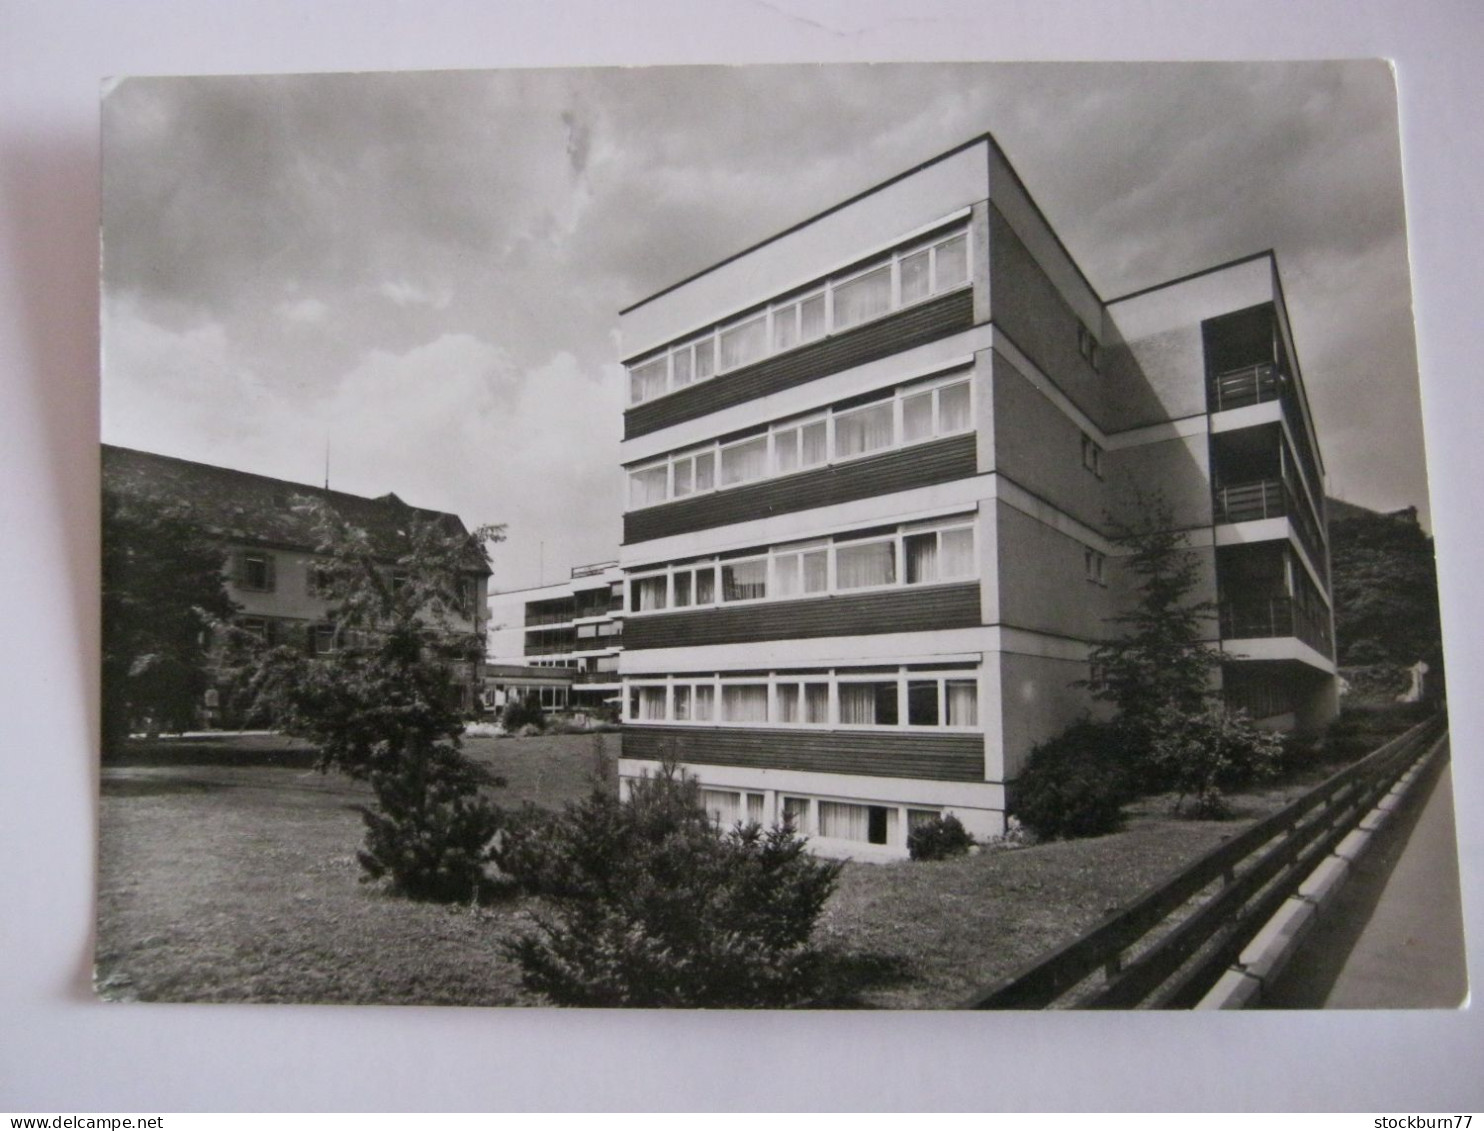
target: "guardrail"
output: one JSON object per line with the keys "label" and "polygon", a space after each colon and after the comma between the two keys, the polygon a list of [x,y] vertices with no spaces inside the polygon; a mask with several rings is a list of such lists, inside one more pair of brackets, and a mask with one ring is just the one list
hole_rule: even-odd
{"label": "guardrail", "polygon": [[1196,1004],[1288,897],[1412,765],[1438,748],[1436,741],[1446,730],[1446,717],[1437,714],[1334,775],[1275,814],[1255,824],[1113,914],[1076,939],[970,999],[963,1007],[977,1009],[1111,1008],[1190,1008]]}

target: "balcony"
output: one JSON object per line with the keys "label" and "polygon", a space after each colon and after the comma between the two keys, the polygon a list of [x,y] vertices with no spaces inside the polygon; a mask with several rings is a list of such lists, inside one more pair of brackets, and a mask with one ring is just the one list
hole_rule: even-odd
{"label": "balcony", "polygon": [[1327,657],[1333,654],[1328,618],[1289,597],[1252,598],[1223,602],[1219,608],[1220,631],[1223,640],[1295,637]]}
{"label": "balcony", "polygon": [[1274,400],[1279,397],[1284,379],[1278,367],[1269,361],[1227,370],[1212,377],[1210,381],[1210,411],[1217,412],[1244,407]]}
{"label": "balcony", "polygon": [[1300,542],[1321,578],[1328,584],[1327,561],[1318,525],[1308,507],[1301,502],[1287,479],[1269,478],[1252,482],[1220,486],[1213,490],[1213,506],[1214,520],[1217,524],[1246,522],[1282,517],[1290,519]]}
{"label": "balcony", "polygon": [[526,627],[561,624],[568,623],[574,619],[573,611],[568,609],[563,611],[553,612],[530,613],[526,614],[524,623]]}

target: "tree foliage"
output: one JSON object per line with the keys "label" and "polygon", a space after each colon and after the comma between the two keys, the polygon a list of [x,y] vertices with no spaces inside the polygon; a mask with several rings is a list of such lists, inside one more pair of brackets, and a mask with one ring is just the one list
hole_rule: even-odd
{"label": "tree foliage", "polygon": [[116,752],[133,725],[147,722],[166,730],[179,731],[192,725],[209,681],[209,627],[213,621],[232,616],[236,607],[225,592],[224,550],[192,520],[190,513],[132,493],[105,490],[102,501],[102,735],[104,753]]}
{"label": "tree foliage", "polygon": [[1335,602],[1337,659],[1344,666],[1383,663],[1409,665],[1423,659],[1435,667],[1441,662],[1441,632],[1433,541],[1415,521],[1403,515],[1355,513],[1330,524],[1332,587]]}
{"label": "tree foliage", "polygon": [[1118,562],[1133,580],[1134,604],[1130,611],[1110,618],[1118,634],[1093,648],[1090,659],[1102,678],[1093,688],[1094,697],[1116,704],[1120,724],[1135,740],[1151,738],[1171,712],[1200,713],[1211,695],[1211,680],[1221,655],[1206,639],[1215,610],[1212,602],[1191,597],[1201,580],[1201,558],[1188,547],[1184,534],[1176,528],[1172,507],[1161,495],[1138,495],[1134,503],[1134,522],[1111,521],[1114,539],[1125,552]]}
{"label": "tree foliage", "polygon": [[715,828],[701,804],[698,783],[671,768],[634,784],[630,797],[622,802],[601,788],[542,827],[541,847],[529,836],[512,843],[528,886],[537,885],[557,911],[505,947],[521,968],[523,985],[560,1005],[599,1007],[780,1007],[807,1002],[817,989],[818,963],[809,941],[815,923],[836,882],[841,866],[809,856],[805,839],[786,826],[739,825],[723,832]]}
{"label": "tree foliage", "polygon": [[410,512],[393,545],[347,523],[320,499],[298,503],[317,530],[318,589],[328,600],[333,649],[318,656],[301,647],[278,646],[257,656],[251,678],[257,709],[285,731],[308,739],[317,749],[321,770],[334,769],[371,783],[377,805],[363,812],[368,836],[359,860],[371,878],[389,877],[396,888],[417,898],[463,899],[478,891],[499,814],[479,792],[490,779],[458,751],[463,725],[456,667],[477,662],[484,646],[467,581],[471,568],[487,562],[485,543],[501,538],[500,527],[482,527],[469,534]]}

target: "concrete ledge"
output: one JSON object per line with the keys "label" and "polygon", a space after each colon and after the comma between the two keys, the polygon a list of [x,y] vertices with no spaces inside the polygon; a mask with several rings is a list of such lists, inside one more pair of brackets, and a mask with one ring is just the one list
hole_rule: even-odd
{"label": "concrete ledge", "polygon": [[1367,849],[1371,836],[1370,831],[1358,828],[1349,833],[1334,850],[1334,855],[1345,860],[1350,863],[1354,863]]}
{"label": "concrete ledge", "polygon": [[1263,984],[1261,980],[1244,972],[1229,968],[1194,1008],[1198,1010],[1213,1009],[1242,1009],[1258,997]]}
{"label": "concrete ledge", "polygon": [[1378,809],[1371,809],[1362,819],[1356,827],[1367,832],[1376,832],[1385,824],[1388,814],[1386,811]]}
{"label": "concrete ledge", "polygon": [[1315,904],[1296,898],[1287,899],[1243,951],[1238,960],[1238,965],[1246,974],[1261,980],[1269,979],[1280,971],[1313,921],[1316,910]]}
{"label": "concrete ledge", "polygon": [[1327,899],[1348,877],[1350,862],[1341,856],[1331,855],[1319,864],[1300,886],[1297,893],[1299,898],[1307,900],[1321,908]]}

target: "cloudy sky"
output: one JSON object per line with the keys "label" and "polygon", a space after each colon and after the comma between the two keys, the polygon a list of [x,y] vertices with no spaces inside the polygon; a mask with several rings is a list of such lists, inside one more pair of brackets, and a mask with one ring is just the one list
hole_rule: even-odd
{"label": "cloudy sky", "polygon": [[332,487],[459,513],[467,523],[506,522],[510,539],[495,549],[496,589],[560,579],[571,564],[615,557],[619,533],[622,382],[615,326],[618,309],[722,257],[982,132],[992,131],[1093,285],[1107,298],[1269,247],[1276,249],[1333,494],[1376,508],[1427,507],[1392,76],[1382,62],[1326,64],[912,65],[570,70],[123,80],[104,99],[103,440],[309,483],[322,482],[327,444]]}

